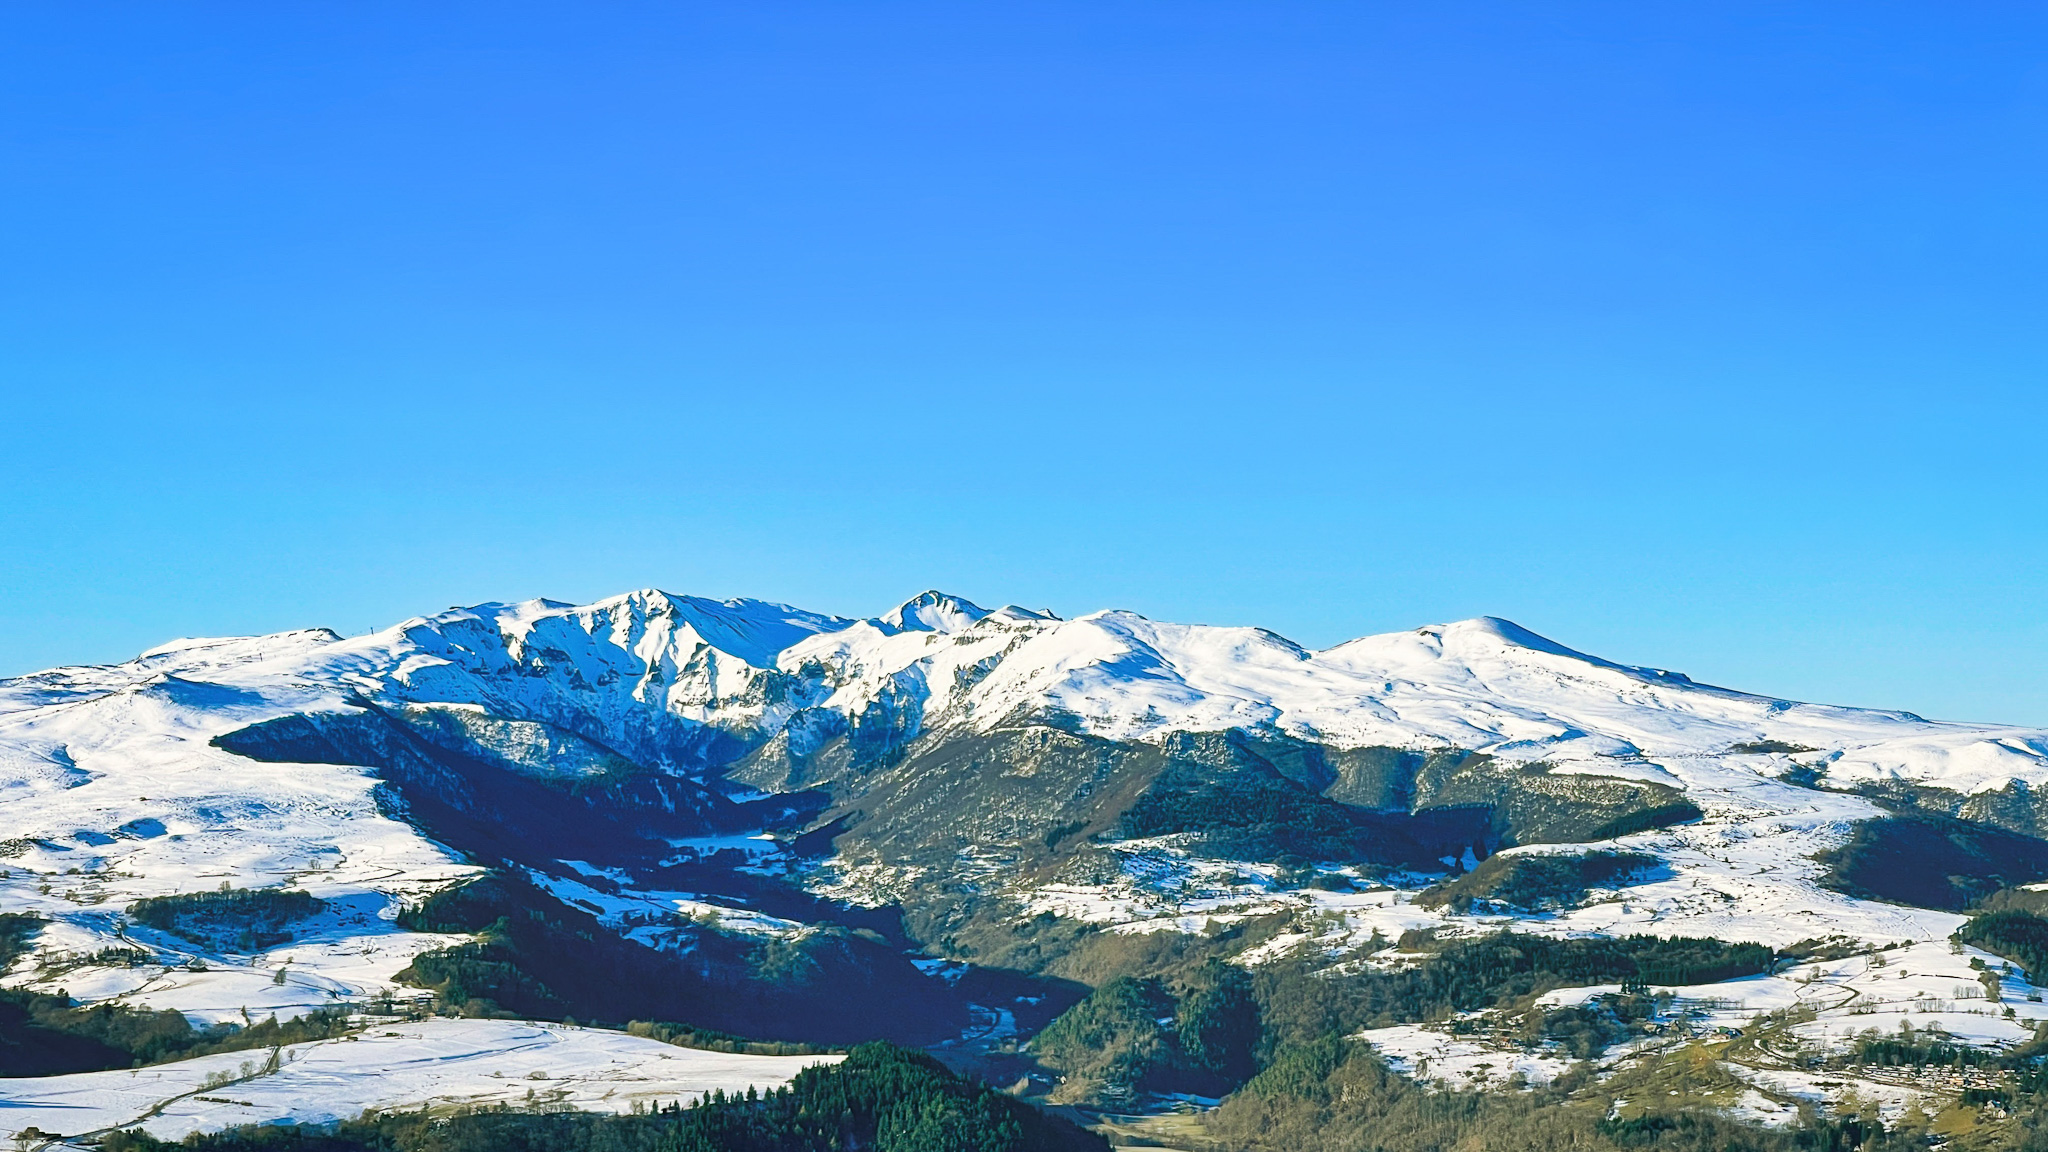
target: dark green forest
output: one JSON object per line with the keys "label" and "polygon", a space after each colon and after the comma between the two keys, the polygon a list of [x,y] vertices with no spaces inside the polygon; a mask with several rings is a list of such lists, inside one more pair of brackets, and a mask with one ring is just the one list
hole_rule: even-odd
{"label": "dark green forest", "polygon": [[1394,971],[1371,969],[1330,975],[1302,957],[1260,965],[1253,976],[1264,1025],[1262,1042],[1268,1053],[1371,1027],[1444,1019],[1456,1013],[1490,1008],[1560,987],[1606,984],[1635,985],[1680,985],[1706,983],[1767,971],[1773,958],[1770,949],[1751,943],[1731,944],[1713,939],[1646,936],[1560,939],[1504,932],[1492,936],[1451,943],[1415,967]]}
{"label": "dark green forest", "polygon": [[1977,916],[1965,923],[1958,933],[1959,939],[2014,962],[2025,973],[2037,980],[2048,973],[2048,919],[2026,911],[1996,911]]}
{"label": "dark green forest", "polygon": [[1122,976],[1097,989],[1033,1039],[1031,1049],[1042,1063],[1099,1097],[1115,1099],[1146,1091],[1176,1091],[1219,1097],[1240,1085],[1256,1071],[1256,1054],[1262,1030],[1251,977],[1243,969],[1212,959],[1176,985],[1154,977]]}
{"label": "dark green forest", "polygon": [[473,933],[481,939],[421,955],[398,978],[432,991],[444,1006],[473,1015],[506,1015],[622,1026],[633,1020],[678,1021],[682,1027],[756,1039],[832,1046],[880,1038],[922,1044],[957,1034],[966,1022],[965,1007],[944,985],[923,976],[898,950],[853,931],[829,927],[794,941],[748,939],[699,930],[691,952],[657,951],[626,939],[509,871],[499,871],[437,895],[401,914],[401,925],[417,931]]}
{"label": "dark green forest", "polygon": [[1425,907],[1448,907],[1461,914],[1492,905],[1527,911],[1574,907],[1584,899],[1590,887],[1618,884],[1658,867],[1658,859],[1637,853],[1594,851],[1579,853],[1495,855],[1479,863],[1476,869],[1425,890],[1416,897],[1416,903]]}
{"label": "dark green forest", "polygon": [[167,932],[204,945],[231,951],[252,952],[292,940],[291,923],[318,914],[325,904],[304,891],[277,889],[237,889],[224,886],[217,891],[180,894],[142,899],[129,906],[128,914],[134,922]]}
{"label": "dark green forest", "polygon": [[1971,908],[2002,890],[2048,877],[2048,841],[1991,826],[1925,812],[1905,812],[1895,816],[1858,822],[1844,845],[1818,857],[1828,870],[1823,882],[1845,894],[1924,907],[1957,910]]}

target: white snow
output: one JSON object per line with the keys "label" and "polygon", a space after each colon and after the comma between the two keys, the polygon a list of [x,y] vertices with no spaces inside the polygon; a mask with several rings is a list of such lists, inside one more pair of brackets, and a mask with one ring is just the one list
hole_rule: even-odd
{"label": "white snow", "polygon": [[224,1054],[137,1069],[0,1081],[0,1140],[28,1127],[71,1136],[136,1126],[164,1139],[236,1125],[298,1122],[316,1124],[357,1117],[366,1111],[492,1104],[547,1104],[613,1112],[693,1100],[717,1088],[730,1093],[779,1087],[808,1065],[837,1063],[841,1056],[751,1056],[681,1048],[616,1032],[516,1020],[440,1020],[371,1026],[358,1035],[277,1049]]}
{"label": "white snow", "polygon": [[1528,1087],[1544,1085],[1571,1066],[1572,1060],[1547,1053],[1504,1049],[1417,1025],[1403,1025],[1370,1030],[1360,1035],[1382,1053],[1394,1069],[1415,1078],[1462,1090],[1479,1090],[1504,1087],[1517,1076]]}
{"label": "white snow", "polygon": [[[392,921],[399,903],[458,881],[476,871],[405,824],[382,815],[373,795],[377,782],[361,768],[321,764],[260,764],[209,746],[213,736],[290,712],[339,706],[339,693],[306,673],[309,666],[357,664],[332,633],[313,631],[250,639],[176,643],[117,667],[60,669],[0,684],[0,908],[39,913],[52,920],[11,979],[82,996],[180,1008],[203,1022],[299,1011],[389,990],[390,977],[421,951],[446,945],[448,938],[400,931]],[[223,883],[246,887],[294,884],[329,903],[329,912],[305,926],[304,938],[272,954],[226,955],[128,925],[122,910],[139,898],[214,889]],[[198,957],[208,971],[94,967],[80,959],[103,948],[139,946],[177,964]],[[283,986],[271,981],[288,956],[290,969]]]}

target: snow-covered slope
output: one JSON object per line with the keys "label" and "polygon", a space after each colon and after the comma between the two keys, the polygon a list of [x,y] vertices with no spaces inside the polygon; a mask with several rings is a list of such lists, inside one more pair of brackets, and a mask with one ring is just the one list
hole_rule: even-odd
{"label": "snow-covered slope", "polygon": [[[475,873],[446,849],[378,809],[375,778],[359,768],[327,764],[263,765],[209,746],[210,738],[250,723],[302,711],[342,707],[345,695],[332,676],[339,636],[319,630],[248,639],[177,642],[115,667],[57,669],[0,684],[0,909],[42,914],[52,921],[38,939],[38,965],[21,973],[30,983],[68,987],[78,996],[178,1007],[201,1021],[240,1020],[242,1009],[286,1014],[376,994],[416,953],[447,944],[446,937],[401,932],[391,922],[399,902]],[[295,882],[330,906],[290,947],[225,963],[217,956],[204,973],[138,967],[75,974],[66,958],[124,943],[120,911],[136,899],[219,887],[263,887]],[[189,944],[147,940],[167,958],[189,956]],[[288,956],[296,966],[283,984],[273,982]]]}
{"label": "snow-covered slope", "polygon": [[0,1140],[31,1127],[72,1137],[138,1128],[165,1140],[230,1126],[279,1123],[323,1124],[380,1111],[491,1106],[544,1106],[614,1112],[691,1102],[717,1088],[732,1093],[780,1087],[809,1065],[836,1063],[842,1056],[748,1056],[682,1048],[616,1032],[504,1020],[431,1020],[381,1024],[358,1036],[261,1051],[228,1053],[137,1069],[49,1077],[11,1083],[0,1116]]}
{"label": "snow-covered slope", "polygon": [[[398,908],[479,870],[400,800],[391,768],[303,751],[258,757],[234,737],[271,726],[363,717],[540,790],[521,818],[554,821],[553,798],[594,780],[631,811],[619,827],[689,861],[723,848],[769,885],[791,868],[791,848],[731,822],[762,804],[724,774],[793,789],[805,758],[860,766],[877,803],[897,806],[869,830],[944,816],[945,795],[904,779],[970,745],[944,769],[972,779],[987,808],[947,827],[934,857],[842,856],[805,878],[811,894],[873,904],[958,882],[1007,900],[1005,915],[1057,914],[1130,930],[1199,930],[1216,920],[1296,910],[1302,922],[1266,948],[1317,947],[1337,958],[1413,928],[1479,932],[1509,921],[1414,904],[1412,890],[1335,893],[1279,883],[1272,861],[1199,859],[1172,838],[1119,842],[1114,811],[1090,809],[1118,787],[1125,806],[1150,777],[1092,777],[1018,817],[1028,764],[989,773],[975,757],[1088,735],[1153,753],[1185,735],[1240,730],[1335,750],[1466,750],[1500,762],[1546,763],[1554,797],[1597,777],[1685,797],[1698,820],[1623,834],[1617,845],[1661,860],[1663,873],[1573,910],[1513,920],[1530,931],[1707,935],[1781,945],[1836,933],[1875,943],[1942,941],[1958,915],[1860,900],[1825,887],[1817,856],[1882,809],[1841,789],[1880,782],[2027,806],[2048,780],[2048,732],[1757,697],[1579,653],[1501,619],[1481,618],[1363,639],[1313,652],[1265,630],[1165,624],[1113,610],[1072,619],[926,592],[873,619],[847,619],[754,600],[714,601],[643,590],[582,606],[539,600],[450,610],[354,639],[317,629],[262,637],[174,641],[117,666],[61,668],[0,682],[0,911],[35,911],[50,921],[5,980],[86,999],[178,1008],[204,1023],[252,1019],[416,991],[393,983],[412,958],[454,938],[398,929]],[[649,947],[675,946],[673,926],[711,920],[764,938],[800,936],[809,926],[705,888],[672,889],[575,849],[540,850],[533,881]],[[129,923],[123,910],[141,898],[213,888],[298,886],[326,903],[285,944],[226,951]],[[154,962],[135,966],[89,959],[108,947],[144,949]],[[1088,849],[1048,860],[1054,841],[1086,825]],[[643,808],[681,822],[662,830],[632,825]]]}
{"label": "snow-covered slope", "polygon": [[[351,640],[320,629],[245,639],[175,641],[119,666],[57,669],[0,683],[0,851],[39,873],[83,866],[75,898],[94,908],[166,891],[299,878],[319,891],[403,894],[463,873],[449,853],[377,811],[368,773],[342,765],[259,765],[209,746],[211,738],[280,715],[345,710],[358,704],[471,706],[497,723],[477,737],[520,745],[506,754],[553,756],[546,771],[564,771],[566,733],[649,769],[698,774],[778,737],[799,751],[860,727],[886,726],[898,742],[940,731],[977,732],[1040,717],[1116,740],[1154,741],[1173,733],[1259,727],[1336,747],[1461,748],[1583,772],[1698,787],[1703,757],[1744,779],[1810,763],[1836,785],[1895,778],[1964,793],[2048,782],[2048,731],[1931,722],[1912,715],[1788,702],[1697,684],[1678,674],[1619,665],[1570,650],[1506,621],[1485,618],[1360,639],[1315,653],[1265,630],[1164,624],[1115,610],[1068,620],[1011,606],[992,611],[930,591],[875,619],[851,620],[753,600],[712,601],[643,590],[580,607],[541,600],[446,611]],[[62,899],[54,892],[8,891],[14,906],[41,907]]]}
{"label": "snow-covered slope", "polygon": [[[1596,766],[1665,756],[1727,753],[1741,745],[1807,748],[1835,782],[1896,777],[1970,793],[2018,780],[2048,783],[2048,731],[1932,722],[1904,713],[1796,703],[1698,684],[1677,673],[1625,666],[1576,652],[1502,619],[1482,618],[1363,638],[1315,653],[1263,629],[1163,624],[1117,610],[1066,620],[1012,606],[992,611],[930,591],[875,619],[855,621],[752,600],[717,602],[644,590],[581,607],[542,601],[451,610],[357,640],[314,631],[250,641],[182,641],[115,669],[59,670],[0,684],[0,707],[81,697],[160,674],[234,686],[272,702],[288,684],[303,692],[355,692],[383,701],[478,704],[497,715],[554,723],[645,763],[696,769],[797,725],[816,732],[886,711],[907,736],[947,727],[985,730],[1026,717],[1059,715],[1109,739],[1152,740],[1170,732],[1262,727],[1333,746],[1459,747],[1510,758]],[[232,700],[192,701],[218,715]]]}
{"label": "snow-covered slope", "polygon": [[944,711],[927,711],[927,724],[960,717],[986,726],[1015,709],[1046,703],[1078,716],[1091,732],[1122,739],[1147,739],[1163,732],[1269,725],[1291,735],[1335,746],[1460,747],[1507,757],[1595,767],[1609,761],[1727,752],[1736,745],[1777,744],[1810,748],[1832,760],[1832,778],[1895,775],[1966,791],[2048,776],[2048,732],[1932,723],[1909,714],[1800,704],[1695,684],[1681,675],[1615,664],[1572,651],[1501,619],[1484,618],[1365,638],[1313,653],[1263,629],[1161,625],[1129,613],[1107,612],[1038,628],[981,685]]}
{"label": "snow-covered slope", "polygon": [[710,602],[644,590],[579,608],[542,601],[449,611],[372,636],[309,649],[297,675],[396,701],[456,701],[562,725],[650,763],[720,761],[797,723],[792,739],[828,737],[850,723],[888,721],[906,737],[947,727],[987,730],[1025,717],[1059,715],[1113,740],[1154,740],[1169,732],[1261,727],[1333,746],[1454,747],[1590,769],[1660,756],[1718,754],[1743,745],[1809,749],[1833,782],[1900,778],[1966,793],[2048,779],[2048,734],[2038,730],[1929,722],[1911,714],[1797,703],[1696,684],[1680,674],[1616,664],[1573,651],[1504,620],[1483,618],[1360,639],[1316,653],[1262,629],[1164,624],[1111,610],[1068,621],[1011,606],[990,612],[958,598],[928,591],[878,619],[854,621],[753,601]]}
{"label": "snow-covered slope", "polygon": [[[1116,610],[1068,620],[1014,606],[991,610],[931,591],[873,620],[851,620],[753,600],[712,601],[643,590],[582,607],[541,600],[452,610],[353,639],[318,629],[255,638],[175,641],[118,666],[61,668],[0,683],[0,901],[57,916],[44,950],[103,944],[119,909],[140,897],[215,887],[297,883],[341,907],[364,908],[362,923],[330,925],[333,948],[356,958],[312,997],[369,991],[431,941],[389,929],[395,903],[469,873],[453,853],[379,811],[371,772],[339,764],[260,764],[209,745],[213,738],[271,718],[379,705],[466,705],[503,722],[483,735],[562,758],[561,743],[505,727],[572,734],[649,769],[699,773],[773,739],[813,745],[860,726],[886,725],[898,739],[1050,718],[1111,739],[1149,741],[1173,732],[1261,727],[1334,746],[1460,747],[1573,771],[1649,779],[1698,792],[1779,773],[1792,758],[1824,768],[1831,783],[1894,777],[1962,792],[2048,782],[2048,732],[1930,722],[1908,714],[1793,703],[1696,684],[1678,674],[1619,665],[1573,651],[1503,620],[1484,618],[1361,639],[1314,653],[1265,630],[1164,624]],[[277,998],[236,990],[211,1013]],[[263,989],[278,957],[246,959]],[[217,966],[201,985],[242,979]]]}

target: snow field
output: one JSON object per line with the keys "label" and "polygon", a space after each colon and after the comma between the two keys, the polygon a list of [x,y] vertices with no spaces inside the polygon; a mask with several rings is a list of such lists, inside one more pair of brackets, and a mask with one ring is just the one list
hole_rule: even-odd
{"label": "snow field", "polygon": [[805,1066],[837,1062],[838,1056],[750,1056],[680,1048],[616,1032],[549,1024],[493,1020],[431,1020],[416,1023],[369,1026],[361,1035],[280,1048],[273,1066],[270,1051],[230,1053],[138,1069],[0,1081],[0,1140],[28,1127],[75,1136],[138,1125],[157,1137],[176,1140],[189,1133],[247,1124],[333,1122],[374,1110],[447,1109],[489,1104],[547,1103],[613,1113],[695,1099],[715,1089],[742,1093],[749,1087],[766,1090],[786,1083]]}
{"label": "snow field", "polygon": [[[281,1017],[399,989],[389,979],[421,951],[448,945],[452,938],[404,932],[393,923],[398,906],[476,873],[410,827],[381,813],[374,780],[364,769],[330,764],[260,764],[209,746],[210,738],[257,721],[335,703],[335,692],[298,676],[305,662],[335,646],[331,633],[292,633],[274,637],[178,644],[113,669],[62,669],[5,683],[0,699],[28,706],[0,714],[0,909],[47,917],[32,954],[15,963],[9,982],[80,997],[180,1009],[200,1023]],[[223,884],[246,888],[294,884],[329,903],[327,912],[295,926],[299,939],[265,954],[233,955],[125,922],[124,908],[141,898],[213,890]],[[156,962],[144,967],[94,964],[84,959],[104,949],[145,950]],[[284,984],[273,983],[279,967],[288,968]]]}
{"label": "snow field", "polygon": [[1370,1030],[1362,1034],[1395,1070],[1421,1081],[1469,1091],[1503,1087],[1517,1075],[1529,1086],[1540,1086],[1554,1079],[1572,1065],[1573,1060],[1548,1053],[1510,1049],[1416,1025],[1403,1025]]}

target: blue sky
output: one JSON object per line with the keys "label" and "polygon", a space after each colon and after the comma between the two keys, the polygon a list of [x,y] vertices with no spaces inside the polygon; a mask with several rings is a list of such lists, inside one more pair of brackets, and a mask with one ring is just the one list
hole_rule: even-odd
{"label": "blue sky", "polygon": [[1762,693],[2048,725],[2048,493],[2042,444],[2048,327],[2048,14],[2036,5],[1541,4],[440,5],[46,4],[0,9],[0,672],[123,658],[170,637],[324,625],[355,633],[452,604],[542,595],[581,600],[644,585],[870,615],[927,586],[1073,613],[1120,605],[1166,620],[1264,624],[1310,645],[1475,614],[1504,615],[1576,647]]}

